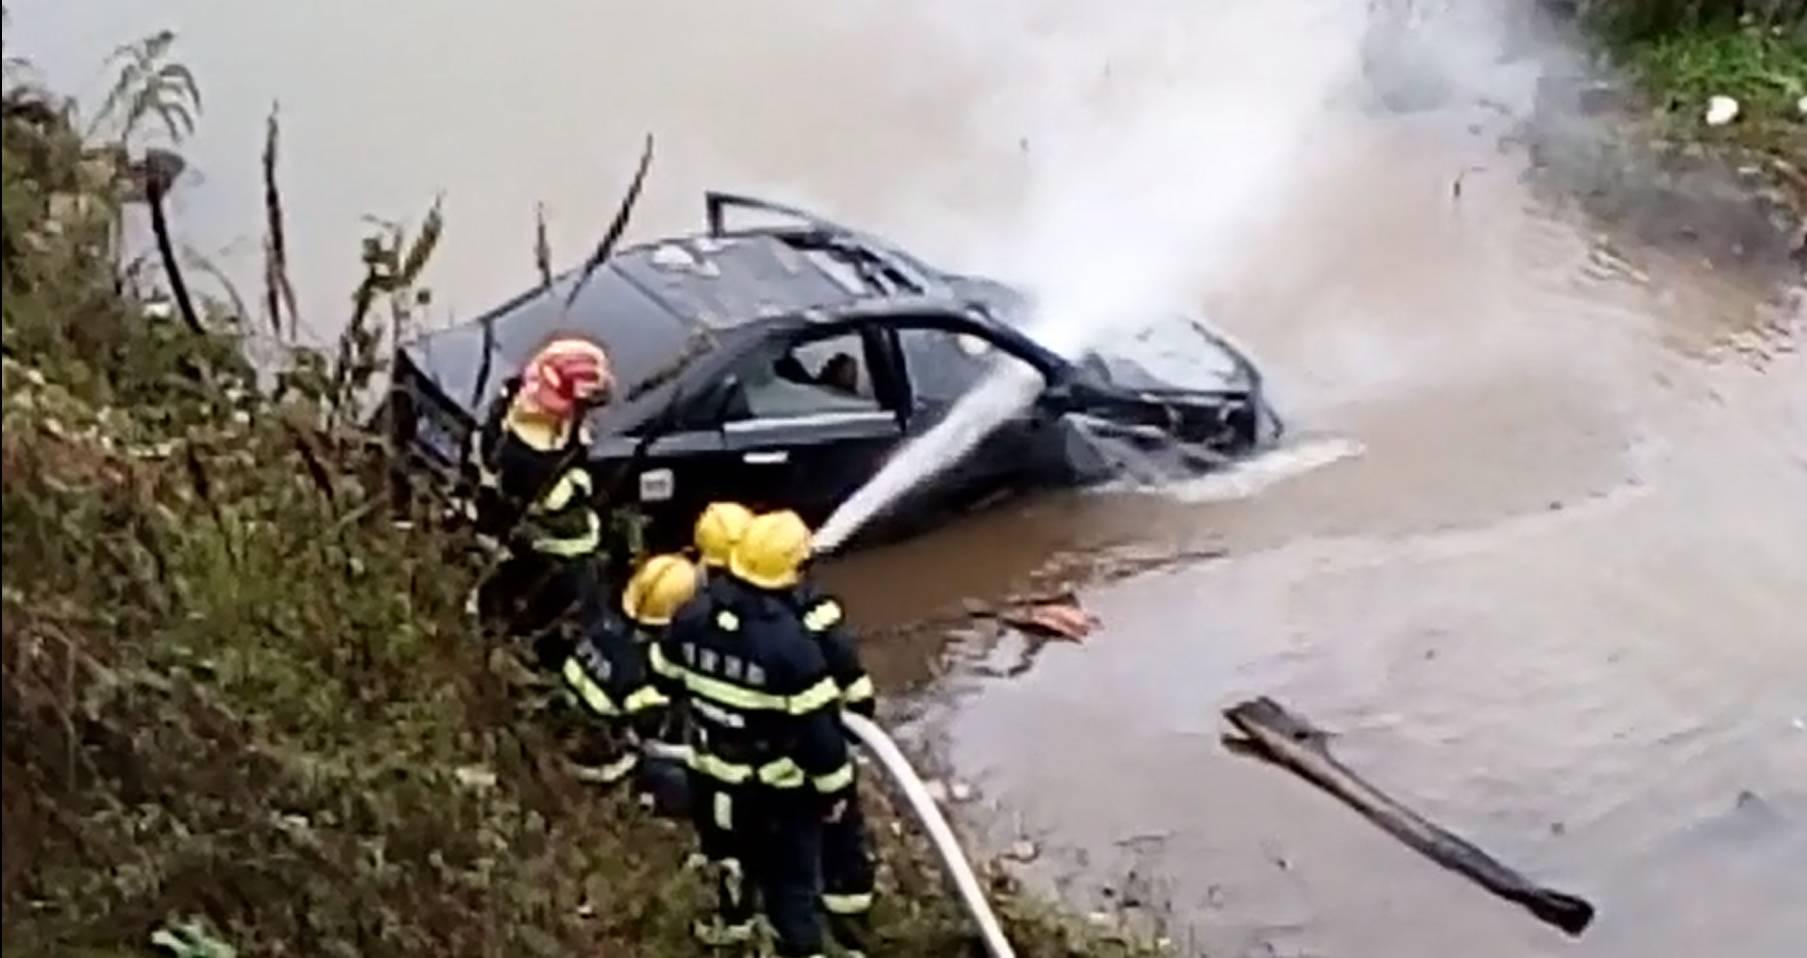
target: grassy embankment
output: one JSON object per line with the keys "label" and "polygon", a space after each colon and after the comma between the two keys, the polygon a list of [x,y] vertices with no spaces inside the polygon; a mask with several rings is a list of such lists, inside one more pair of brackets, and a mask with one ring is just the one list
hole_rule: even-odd
{"label": "grassy embankment", "polygon": [[[489,667],[460,605],[481,564],[460,530],[400,511],[385,495],[389,449],[356,425],[355,398],[382,375],[383,344],[407,321],[438,233],[436,214],[413,238],[387,231],[367,242],[371,274],[338,350],[286,349],[274,383],[260,383],[241,357],[245,339],[293,338],[293,299],[282,268],[280,196],[269,193],[269,287],[256,312],[191,260],[191,314],[144,291],[173,285],[158,263],[121,261],[124,214],[161,189],[200,102],[190,76],[167,59],[167,39],[125,53],[119,94],[91,125],[9,60],[4,116],[4,599],[3,940],[8,956],[243,955],[643,955],[695,953],[684,929],[699,895],[696,879],[680,870],[688,836],[569,780],[555,760],[546,733]],[[882,924],[886,955],[953,955],[970,948],[967,930],[921,846],[884,827]],[[1030,902],[1004,904],[1024,954],[1122,954]],[[266,169],[276,169],[274,121]]]}
{"label": "grassy embankment", "polygon": [[[1585,17],[1605,41],[1615,60],[1628,69],[1651,99],[1661,136],[1713,145],[1759,162],[1791,193],[1800,209],[1807,212],[1807,117],[1800,112],[1801,99],[1807,96],[1807,0],[1597,0],[1586,5]],[[1715,128],[1706,122],[1707,105],[1713,96],[1731,96],[1739,102],[1741,112],[1735,121]]]}

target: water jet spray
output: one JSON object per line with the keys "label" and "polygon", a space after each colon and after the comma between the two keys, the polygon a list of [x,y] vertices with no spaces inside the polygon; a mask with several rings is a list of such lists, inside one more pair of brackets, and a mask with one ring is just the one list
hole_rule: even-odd
{"label": "water jet spray", "polygon": [[[1027,204],[1016,222],[1003,224],[990,243],[990,256],[1030,301],[1024,332],[1046,348],[1071,362],[1157,316],[1183,314],[1240,270],[1241,238],[1282,202],[1317,123],[1354,66],[1362,16],[1359,8],[1306,9],[1244,0],[1215,6],[1209,18],[1177,16],[1171,20],[1079,15],[1059,35],[1031,44],[1004,44],[1012,70],[1006,90],[974,110],[971,120],[992,129],[1022,130],[1037,147],[1028,160]],[[944,419],[905,446],[822,524],[816,548],[830,553],[912,489],[956,463],[1003,422],[1033,402],[1045,383],[1023,364],[998,359],[991,373],[962,397]],[[1285,38],[1276,43],[1248,44],[1250,36]]]}

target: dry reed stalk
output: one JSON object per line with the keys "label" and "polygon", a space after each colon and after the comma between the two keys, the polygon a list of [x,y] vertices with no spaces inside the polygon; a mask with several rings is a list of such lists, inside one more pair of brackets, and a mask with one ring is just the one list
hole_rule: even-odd
{"label": "dry reed stalk", "polygon": [[545,208],[543,203],[536,203],[536,224],[534,253],[536,266],[540,277],[542,291],[549,291],[552,285],[551,254],[545,217]]}
{"label": "dry reed stalk", "polygon": [[279,133],[279,104],[273,104],[266,126],[266,138],[262,161],[267,234],[265,242],[266,264],[265,273],[267,306],[275,335],[280,339],[282,335],[282,310],[286,308],[289,318],[289,336],[291,340],[297,335],[298,313],[295,294],[287,270],[287,247],[281,198],[276,179]]}
{"label": "dry reed stalk", "polygon": [[652,156],[653,148],[653,136],[649,133],[645,137],[641,154],[635,174],[611,223],[585,263],[565,302],[565,311],[567,312],[595,270],[606,261],[625,230],[634,207],[641,193]]}

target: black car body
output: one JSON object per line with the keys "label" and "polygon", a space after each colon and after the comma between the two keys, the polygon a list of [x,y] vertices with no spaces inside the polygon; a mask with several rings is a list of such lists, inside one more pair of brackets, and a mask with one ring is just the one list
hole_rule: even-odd
{"label": "black car body", "polygon": [[[936,270],[881,240],[792,208],[740,196],[709,193],[707,233],[626,248],[597,268],[566,311],[573,273],[518,297],[476,320],[422,337],[399,350],[390,420],[419,463],[455,477],[464,469],[470,433],[501,385],[554,333],[579,332],[604,344],[616,376],[616,396],[591,415],[588,460],[602,491],[639,503],[652,518],[652,538],[661,547],[679,544],[704,503],[726,497],[760,508],[790,506],[815,525],[865,482],[905,440],[932,426],[1003,354],[1034,368],[1044,383],[1039,398],[968,455],[887,513],[877,534],[1005,490],[1092,481],[1153,457],[1197,469],[1247,452],[1279,434],[1255,368],[1222,338],[1190,323],[1183,364],[1207,379],[1199,388],[1180,388],[1127,359],[1095,355],[1070,363],[1023,333],[1029,300],[1003,283]],[[780,225],[729,229],[723,218],[734,209],[785,219]]]}

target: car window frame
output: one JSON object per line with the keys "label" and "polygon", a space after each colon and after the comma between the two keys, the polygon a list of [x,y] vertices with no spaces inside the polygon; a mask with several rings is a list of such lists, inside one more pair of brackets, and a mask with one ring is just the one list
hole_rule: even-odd
{"label": "car window frame", "polygon": [[963,312],[951,310],[943,312],[923,311],[884,318],[884,325],[896,329],[932,329],[959,335],[970,335],[984,340],[993,346],[1028,364],[1045,377],[1052,377],[1058,373],[1060,361],[1050,353],[1034,344],[1017,332],[1006,327],[981,322]]}
{"label": "car window frame", "polygon": [[[827,411],[796,416],[769,416],[738,420],[720,418],[719,410],[703,414],[714,417],[707,423],[691,420],[663,430],[646,448],[649,455],[676,455],[732,451],[746,445],[759,445],[761,436],[768,434],[795,442],[794,434],[810,435],[809,443],[901,433],[906,421],[900,402],[901,357],[897,349],[882,343],[880,323],[862,316],[835,320],[811,321],[751,337],[691,372],[692,382],[705,379],[711,389],[738,367],[761,353],[774,358],[789,349],[854,333],[859,335],[878,408],[869,410]],[[657,413],[631,431],[599,441],[597,450],[605,459],[627,456],[658,417]],[[678,402],[686,405],[708,399],[700,389],[688,397],[676,397]],[[879,373],[880,364],[873,362],[876,345],[886,371],[882,378]]]}
{"label": "car window frame", "polygon": [[760,416],[735,420],[718,416],[710,426],[690,426],[691,430],[709,429],[727,438],[765,432],[784,432],[788,430],[884,423],[888,429],[900,431],[905,418],[900,393],[896,386],[900,376],[900,356],[883,343],[878,324],[864,316],[831,320],[807,322],[750,340],[731,357],[725,357],[712,374],[718,380],[760,355],[773,359],[797,348],[851,334],[858,337],[875,408],[864,410],[829,410],[792,416]]}
{"label": "car window frame", "polygon": [[888,316],[879,320],[891,342],[900,382],[909,394],[905,406],[911,416],[919,412],[912,375],[899,332],[911,329],[940,331],[955,335],[971,335],[984,341],[992,348],[1031,367],[1051,386],[1065,378],[1065,367],[1061,360],[1010,328],[979,321],[963,311],[950,309],[915,311]]}

